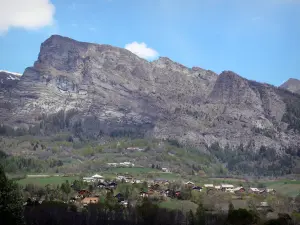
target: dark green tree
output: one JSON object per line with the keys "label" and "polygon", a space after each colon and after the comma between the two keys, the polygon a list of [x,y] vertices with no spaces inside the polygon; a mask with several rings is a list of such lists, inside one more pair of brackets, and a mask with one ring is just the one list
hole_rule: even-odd
{"label": "dark green tree", "polygon": [[4,170],[2,166],[0,166],[0,213],[1,223],[5,221],[5,224],[14,225],[20,225],[24,224],[23,217],[23,202],[21,194],[17,185],[6,177]]}

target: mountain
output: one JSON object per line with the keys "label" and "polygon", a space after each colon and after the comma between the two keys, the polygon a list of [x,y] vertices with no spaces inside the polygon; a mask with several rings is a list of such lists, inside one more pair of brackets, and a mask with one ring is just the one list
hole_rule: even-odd
{"label": "mountain", "polygon": [[0,88],[3,89],[7,89],[15,87],[17,83],[20,79],[21,74],[11,72],[2,70],[0,70]]}
{"label": "mountain", "polygon": [[280,87],[288,90],[294,93],[296,93],[300,94],[300,80],[292,78],[290,78],[290,79],[280,86]]}
{"label": "mountain", "polygon": [[152,137],[165,140],[175,140],[182,144],[187,144],[206,147],[218,142],[223,149],[227,145],[235,147],[242,145],[252,146],[253,151],[258,151],[262,145],[275,149],[280,155],[285,148],[300,146],[300,97],[282,89],[248,80],[231,71],[225,71],[218,75],[214,72],[197,67],[188,68],[165,57],[161,57],[153,62],[149,62],[124,49],[106,45],[101,45],[76,41],[66,37],[53,35],[42,44],[38,58],[32,67],[27,68],[15,87],[6,91],[0,90],[0,120],[2,125],[1,134],[13,132],[47,135],[58,131],[69,131],[80,138],[99,138],[105,135],[115,137],[125,136],[138,137]]}

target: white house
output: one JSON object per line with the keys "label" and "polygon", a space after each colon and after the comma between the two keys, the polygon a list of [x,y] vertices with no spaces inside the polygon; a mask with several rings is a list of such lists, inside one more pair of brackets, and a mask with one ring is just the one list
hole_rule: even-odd
{"label": "white house", "polygon": [[171,171],[167,168],[161,168],[162,171],[168,173]]}
{"label": "white house", "polygon": [[204,187],[207,188],[214,188],[214,185],[212,184],[204,184]]}
{"label": "white house", "polygon": [[92,178],[97,179],[103,179],[104,177],[100,175],[96,174],[92,176]]}
{"label": "white house", "polygon": [[220,185],[222,190],[225,191],[227,191],[234,188],[234,185],[228,184],[222,184]]}
{"label": "white house", "polygon": [[256,193],[260,193],[260,190],[257,188],[251,188],[250,187],[249,192]]}
{"label": "white house", "polygon": [[124,176],[117,176],[116,179],[120,181],[125,180],[127,178]]}
{"label": "white house", "polygon": [[83,181],[86,182],[91,183],[89,182],[94,182],[94,178],[90,177],[83,177]]}
{"label": "white house", "polygon": [[219,185],[217,186],[215,186],[216,191],[217,190],[221,190],[221,186]]}

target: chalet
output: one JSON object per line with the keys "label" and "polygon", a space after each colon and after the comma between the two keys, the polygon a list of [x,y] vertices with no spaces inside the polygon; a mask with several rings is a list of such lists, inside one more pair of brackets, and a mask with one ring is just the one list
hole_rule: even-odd
{"label": "chalet", "polygon": [[191,188],[195,186],[195,183],[194,183],[190,181],[189,181],[185,183],[185,186],[189,187],[190,188]]}
{"label": "chalet", "polygon": [[125,182],[128,183],[134,183],[134,179],[131,177],[125,177]]}
{"label": "chalet", "polygon": [[229,190],[234,188],[234,186],[230,184],[221,184],[221,190],[224,191],[229,191]]}
{"label": "chalet", "polygon": [[214,187],[216,188],[215,189],[219,191],[220,189],[221,191],[221,186],[219,185]]}
{"label": "chalet", "polygon": [[202,187],[198,186],[196,186],[192,188],[192,190],[201,192],[202,191]]}
{"label": "chalet", "polygon": [[102,181],[103,182],[104,181],[104,177],[100,175],[96,174],[91,177],[96,181]]}
{"label": "chalet", "polygon": [[90,177],[83,177],[83,181],[89,183],[96,181],[93,179],[95,178]]}
{"label": "chalet", "polygon": [[144,148],[134,147],[129,147],[127,148],[126,149],[126,150],[131,151],[144,151]]}
{"label": "chalet", "polygon": [[126,167],[133,167],[136,165],[130,162],[122,162],[118,164],[121,166]]}
{"label": "chalet", "polygon": [[116,179],[120,181],[124,180],[125,182],[126,177],[124,176],[117,176]]}
{"label": "chalet", "polygon": [[260,192],[261,191],[257,188],[249,188],[248,192],[251,193],[259,194]]}
{"label": "chalet", "polygon": [[241,187],[237,187],[235,188],[227,189],[226,192],[234,193],[238,194],[239,193],[244,193],[245,192],[245,188]]}
{"label": "chalet", "polygon": [[90,204],[97,204],[99,200],[99,198],[95,197],[87,197],[85,198],[80,202],[85,205]]}
{"label": "chalet", "polygon": [[170,170],[167,168],[161,168],[162,171],[166,173],[170,173]]}
{"label": "chalet", "polygon": [[212,184],[204,184],[204,187],[207,188],[214,188],[214,185]]}

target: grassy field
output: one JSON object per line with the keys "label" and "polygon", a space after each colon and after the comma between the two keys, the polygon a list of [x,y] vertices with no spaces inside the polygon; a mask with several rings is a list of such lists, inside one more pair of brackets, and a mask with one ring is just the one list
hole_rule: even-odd
{"label": "grassy field", "polygon": [[17,183],[23,186],[27,185],[28,184],[32,184],[42,186],[44,186],[48,184],[55,185],[60,185],[66,181],[67,180],[71,183],[76,179],[78,179],[79,178],[75,176],[73,177],[53,176],[49,176],[51,177],[27,177],[24,179],[18,180]]}
{"label": "grassy field", "polygon": [[198,205],[190,201],[184,200],[183,201],[177,200],[171,199],[173,200],[170,200],[159,203],[159,207],[164,208],[166,208],[172,210],[180,210],[184,212],[185,213],[189,212],[191,209],[194,212],[196,212]]}
{"label": "grassy field", "polygon": [[294,197],[298,195],[300,191],[300,181],[282,180],[278,181],[271,181],[263,183],[268,187],[266,188],[271,188],[276,190],[277,192],[287,196]]}

